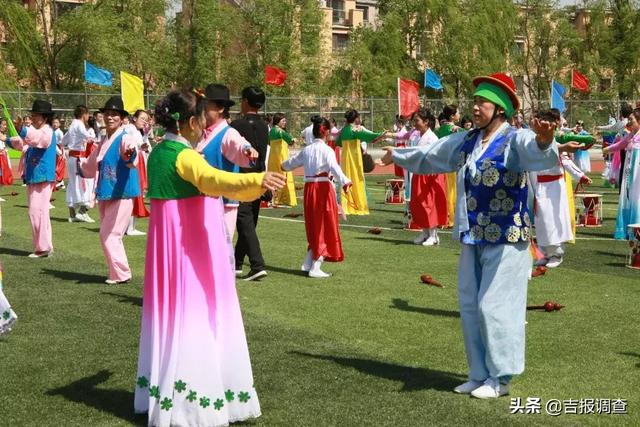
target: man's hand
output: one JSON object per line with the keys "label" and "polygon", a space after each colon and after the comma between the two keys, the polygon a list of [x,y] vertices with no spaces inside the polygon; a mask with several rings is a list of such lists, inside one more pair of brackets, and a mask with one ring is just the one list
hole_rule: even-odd
{"label": "man's hand", "polygon": [[279,173],[273,172],[266,172],[264,178],[262,182],[262,187],[268,190],[275,191],[283,187],[286,183],[286,179],[285,175]]}
{"label": "man's hand", "polygon": [[254,162],[258,159],[259,155],[259,153],[253,148],[249,146],[249,147],[244,148],[243,152],[245,156],[249,158],[250,160]]}

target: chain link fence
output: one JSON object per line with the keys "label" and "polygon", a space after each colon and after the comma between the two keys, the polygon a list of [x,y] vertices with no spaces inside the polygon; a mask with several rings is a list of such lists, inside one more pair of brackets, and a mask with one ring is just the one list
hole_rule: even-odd
{"label": "chain link fence", "polygon": [[[352,108],[359,111],[366,127],[375,131],[389,129],[393,126],[398,109],[398,98],[354,98],[340,95],[331,97],[268,97],[262,112],[271,114],[279,112],[286,114],[290,132],[295,135],[309,124],[310,116],[317,114],[333,118],[341,125],[345,111]],[[73,109],[77,105],[85,105],[92,111],[102,107],[109,98],[120,93],[98,92],[61,92],[19,91],[0,91],[0,95],[5,101],[13,116],[28,114],[34,99],[45,99],[51,102],[65,128],[71,122]],[[606,125],[610,117],[617,117],[620,105],[625,102],[635,106],[635,101],[623,101],[612,99],[606,100],[567,100],[565,116],[570,126],[574,125],[577,120],[584,120],[586,130],[592,131],[596,125]],[[471,116],[473,99],[436,99],[422,98],[422,105],[431,108],[438,116],[445,104],[457,104],[462,116],[466,115]],[[144,98],[147,108],[153,109],[156,101],[164,95],[147,93]],[[232,117],[239,113],[239,99],[234,97],[236,104],[231,111]],[[546,108],[549,104],[548,99],[535,103]],[[525,116],[529,115],[531,111],[525,111]]]}

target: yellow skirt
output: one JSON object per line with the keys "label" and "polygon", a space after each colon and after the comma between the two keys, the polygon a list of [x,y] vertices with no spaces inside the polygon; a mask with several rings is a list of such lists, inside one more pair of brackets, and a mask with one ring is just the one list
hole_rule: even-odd
{"label": "yellow skirt", "polygon": [[273,201],[274,205],[289,206],[293,207],[297,206],[297,201],[294,181],[292,172],[286,172],[281,169],[281,164],[289,158],[289,152],[287,143],[283,140],[272,140],[270,143],[270,151],[267,166],[267,171],[282,173],[286,175],[286,184],[282,189],[277,191],[274,196]]}
{"label": "yellow skirt", "polygon": [[368,215],[369,213],[366,196],[365,182],[363,168],[360,140],[343,140],[341,155],[341,167],[344,173],[352,182],[352,186],[349,194],[341,193],[341,203],[343,210],[346,214],[359,215]]}

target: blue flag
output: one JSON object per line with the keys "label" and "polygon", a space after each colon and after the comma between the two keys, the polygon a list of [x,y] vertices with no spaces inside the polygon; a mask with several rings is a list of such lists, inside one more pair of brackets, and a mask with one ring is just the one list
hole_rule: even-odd
{"label": "blue flag", "polygon": [[112,73],[107,70],[100,68],[85,60],[84,63],[84,75],[86,83],[92,83],[97,85],[106,86],[112,86]]}
{"label": "blue flag", "polygon": [[566,109],[564,97],[566,90],[563,86],[554,80],[552,80],[551,87],[551,108],[557,108],[560,112],[564,112]]}
{"label": "blue flag", "polygon": [[441,77],[432,70],[430,69],[426,69],[425,74],[424,82],[424,86],[428,88],[432,88],[436,90],[444,90],[441,81]]}

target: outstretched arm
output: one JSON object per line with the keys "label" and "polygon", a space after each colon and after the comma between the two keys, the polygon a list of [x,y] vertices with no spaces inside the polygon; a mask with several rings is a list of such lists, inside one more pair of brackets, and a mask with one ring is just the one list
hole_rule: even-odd
{"label": "outstretched arm", "polygon": [[194,150],[183,150],[178,156],[176,164],[178,175],[198,188],[202,193],[212,196],[222,196],[241,201],[252,201],[257,199],[267,190],[276,190],[283,187],[285,183],[284,175],[272,172],[240,174],[225,172],[212,167]]}

